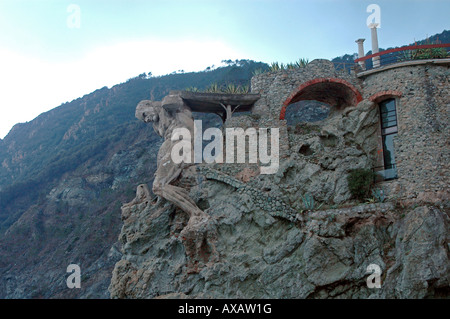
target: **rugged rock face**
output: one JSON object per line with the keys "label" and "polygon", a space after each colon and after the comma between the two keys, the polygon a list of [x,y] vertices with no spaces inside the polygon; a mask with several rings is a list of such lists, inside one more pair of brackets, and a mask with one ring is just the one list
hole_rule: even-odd
{"label": "rugged rock face", "polygon": [[[152,298],[156,297],[201,298],[409,298],[448,297],[450,280],[448,235],[449,231],[448,207],[426,205],[408,208],[394,207],[393,203],[364,204],[348,208],[304,212],[296,214],[294,222],[269,213],[264,209],[260,209],[250,201],[248,195],[225,183],[206,178],[203,171],[192,170],[185,173],[179,182],[191,185],[190,194],[202,209],[211,216],[217,235],[215,243],[219,258],[211,261],[211,249],[207,241],[203,241],[197,267],[192,267],[192,261],[186,253],[186,239],[179,235],[189,220],[187,214],[165,201],[154,202],[148,201],[136,203],[122,211],[123,226],[120,237],[123,254],[122,258],[116,265],[109,290],[112,298]],[[376,264],[382,269],[380,289],[367,287],[368,264]]]}

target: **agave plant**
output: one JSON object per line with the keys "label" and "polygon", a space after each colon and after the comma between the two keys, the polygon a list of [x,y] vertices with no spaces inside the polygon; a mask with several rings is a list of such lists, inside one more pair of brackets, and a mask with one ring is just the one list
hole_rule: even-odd
{"label": "agave plant", "polygon": [[280,64],[277,62],[272,62],[269,69],[271,71],[279,71],[280,69]]}
{"label": "agave plant", "polygon": [[221,93],[221,91],[217,83],[212,83],[205,91],[205,92],[210,93]]}
{"label": "agave plant", "polygon": [[302,59],[300,59],[294,63],[289,63],[285,64],[277,62],[272,62],[270,66],[269,71],[276,71],[292,69],[300,68],[304,67],[309,63],[308,59],[300,58]]}
{"label": "agave plant", "polygon": [[257,68],[259,69],[255,69],[252,73],[253,76],[255,76],[265,73],[262,68]]}
{"label": "agave plant", "polygon": [[247,85],[243,85],[245,86],[238,86],[238,90],[240,94],[247,94],[249,91],[249,86]]}
{"label": "agave plant", "polygon": [[306,210],[310,210],[319,209],[322,207],[323,203],[316,207],[316,204],[313,197],[310,193],[308,193],[306,194],[301,196],[303,203],[304,209]]}
{"label": "agave plant", "polygon": [[[426,59],[434,59],[445,58],[449,56],[449,54],[445,48],[427,48],[425,49],[418,49],[408,50],[400,52],[398,58],[398,62],[413,60]],[[440,42],[438,38],[435,43],[428,38],[420,44],[430,45],[433,44],[439,44]]]}
{"label": "agave plant", "polygon": [[234,94],[239,94],[240,92],[239,93],[240,88],[234,84],[232,83],[228,83],[230,84],[227,84],[224,91],[225,93]]}
{"label": "agave plant", "polygon": [[399,52],[399,54],[397,58],[398,62],[408,61],[416,59],[416,51],[414,50],[404,50],[406,51]]}
{"label": "agave plant", "polygon": [[296,64],[292,63],[288,63],[287,65],[286,63],[286,68],[289,69],[293,69],[297,68]]}
{"label": "agave plant", "polygon": [[195,92],[199,92],[199,89],[196,87],[189,87],[184,90],[186,91]]}
{"label": "agave plant", "polygon": [[301,58],[296,62],[295,63],[296,67],[299,68],[305,67],[309,62],[309,60],[305,58]]}
{"label": "agave plant", "polygon": [[416,59],[433,59],[444,58],[448,55],[446,50],[444,49],[446,48],[429,48],[427,49],[418,49],[417,51],[417,55]]}
{"label": "agave plant", "polygon": [[386,196],[383,190],[377,188],[372,190],[372,195],[374,199],[378,202],[384,202],[386,200]]}

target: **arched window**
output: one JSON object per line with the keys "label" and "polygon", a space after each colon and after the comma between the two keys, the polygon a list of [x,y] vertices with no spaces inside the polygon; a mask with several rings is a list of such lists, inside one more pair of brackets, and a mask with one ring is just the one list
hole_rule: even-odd
{"label": "arched window", "polygon": [[281,120],[285,120],[286,107],[300,101],[317,101],[325,103],[337,109],[343,108],[347,106],[356,106],[362,99],[362,97],[358,90],[351,84],[341,79],[333,78],[316,78],[302,84],[293,91],[289,97],[285,100],[281,109],[279,119]]}
{"label": "arched window", "polygon": [[397,178],[397,170],[395,158],[394,143],[394,138],[397,134],[398,130],[397,122],[396,105],[396,101],[394,98],[390,98],[381,102],[379,102],[380,114],[381,131],[383,151],[383,167],[378,168],[378,173],[382,176],[384,180],[389,180]]}

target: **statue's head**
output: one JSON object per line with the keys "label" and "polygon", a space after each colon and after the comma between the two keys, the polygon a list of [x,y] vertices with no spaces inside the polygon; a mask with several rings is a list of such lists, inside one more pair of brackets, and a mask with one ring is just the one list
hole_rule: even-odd
{"label": "statue's head", "polygon": [[184,127],[193,130],[193,121],[191,109],[184,105],[180,105],[177,110],[167,111],[165,108],[167,104],[167,99],[160,101],[143,100],[137,104],[135,115],[138,119],[147,123],[152,123],[155,131],[159,136],[170,139],[173,129]]}
{"label": "statue's head", "polygon": [[144,100],[140,102],[139,102],[137,106],[135,114],[136,118],[145,122],[146,123],[153,122],[155,125],[160,119],[160,114],[162,109],[160,101],[156,101]]}

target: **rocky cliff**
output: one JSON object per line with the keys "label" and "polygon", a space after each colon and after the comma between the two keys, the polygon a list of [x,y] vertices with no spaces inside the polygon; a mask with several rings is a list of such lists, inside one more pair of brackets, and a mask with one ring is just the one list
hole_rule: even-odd
{"label": "rocky cliff", "polygon": [[[376,139],[374,135],[378,121],[378,114],[373,102],[363,101],[360,105],[335,112],[325,119],[293,128],[289,134],[290,156],[281,159],[279,170],[273,175],[259,175],[257,165],[241,164],[201,164],[184,169],[175,184],[189,192],[189,196],[209,217],[193,231],[188,230],[192,217],[164,199],[138,196],[129,204],[122,207],[123,226],[119,237],[123,256],[115,267],[109,289],[112,298],[372,298],[428,298],[449,297],[450,272],[449,253],[449,202],[404,202],[400,200],[365,204],[352,201],[347,182],[347,174],[354,168],[372,167],[376,151]],[[369,265],[376,265],[381,271],[381,288],[368,288]],[[265,124],[263,120],[256,121],[250,116],[227,121],[226,125],[256,126]],[[307,193],[313,193],[315,198],[306,204]]]}
{"label": "rocky cliff", "polygon": [[[327,210],[307,211],[295,215],[295,220],[291,221],[258,208],[247,195],[224,183],[204,178],[204,173],[192,169],[179,182],[191,185],[191,194],[205,211],[212,216],[216,235],[213,242],[220,258],[211,260],[211,248],[204,235],[199,233],[197,239],[202,249],[194,261],[186,252],[187,239],[179,235],[189,219],[187,215],[167,202],[144,200],[122,210],[123,227],[120,235],[123,257],[116,265],[109,290],[112,298],[350,298],[430,298],[449,297],[450,272],[449,265],[449,225],[448,207],[424,205],[413,207],[396,206],[392,203],[366,204]],[[381,288],[367,288],[367,279],[370,274],[367,270],[369,264],[377,264],[381,269]]]}

